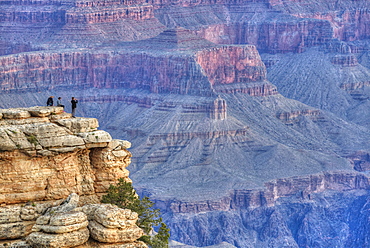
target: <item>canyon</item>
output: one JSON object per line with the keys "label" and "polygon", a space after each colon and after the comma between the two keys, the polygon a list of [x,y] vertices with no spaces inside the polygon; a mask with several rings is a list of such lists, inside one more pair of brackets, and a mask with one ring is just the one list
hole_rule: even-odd
{"label": "canyon", "polygon": [[[228,247],[359,247],[368,245],[368,214],[367,207],[369,188],[368,176],[370,144],[369,83],[370,70],[369,47],[369,2],[365,1],[221,0],[186,0],[76,1],[11,0],[0,2],[0,108],[43,106],[50,95],[61,96],[66,106],[65,111],[70,112],[69,99],[73,96],[79,100],[77,115],[97,118],[102,128],[116,139],[131,141],[132,162],[128,167],[134,186],[140,195],[149,195],[163,212],[163,218],[171,229],[172,239],[196,247],[214,246]],[[97,196],[120,176],[128,176],[126,169],[107,175],[97,171],[96,178],[81,177],[83,185],[74,185],[68,191],[58,187],[59,183],[29,184],[34,193],[26,196],[19,187],[11,184],[4,188],[2,204],[21,204],[31,200],[60,200],[76,190],[82,200]],[[44,149],[32,150],[27,138],[18,138],[26,152],[19,152],[16,143],[2,148],[2,153],[15,160],[34,156],[46,158],[60,152],[50,138],[44,140]],[[92,158],[93,151],[89,155],[78,152],[70,158],[85,161]],[[61,172],[66,181],[75,181]],[[56,160],[49,166],[62,166]],[[17,125],[15,121],[7,120],[8,125]]]}

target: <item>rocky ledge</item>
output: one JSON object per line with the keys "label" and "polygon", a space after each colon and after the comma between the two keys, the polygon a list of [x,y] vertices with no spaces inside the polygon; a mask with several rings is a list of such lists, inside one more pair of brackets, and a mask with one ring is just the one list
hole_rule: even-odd
{"label": "rocky ledge", "polygon": [[105,193],[110,184],[115,184],[120,177],[130,182],[129,171],[125,168],[131,163],[131,153],[127,150],[132,145],[128,141],[112,139],[109,133],[98,129],[98,121],[94,118],[72,118],[71,114],[65,113],[62,107],[33,107],[29,108],[0,109],[0,165],[2,169],[0,177],[0,245],[15,247],[104,247],[147,247],[142,243],[136,240],[143,235],[143,231],[136,226],[137,214],[108,204],[99,204],[99,195]]}
{"label": "rocky ledge", "polygon": [[127,209],[122,209],[110,204],[89,204],[79,207],[79,196],[73,192],[65,201],[34,203],[21,206],[9,206],[0,208],[0,245],[7,247],[18,247],[29,248],[33,247],[42,248],[67,248],[71,247],[86,248],[90,247],[121,248],[147,248],[147,245],[137,239],[143,235],[143,230],[136,225],[138,218],[138,214]]}
{"label": "rocky ledge", "polygon": [[96,198],[96,193],[105,193],[110,184],[117,182],[117,178],[123,178],[127,181],[131,181],[128,177],[129,172],[126,168],[131,160],[131,153],[126,149],[131,147],[130,142],[121,140],[113,140],[109,133],[97,129],[99,125],[96,118],[72,118],[70,114],[64,112],[62,107],[32,107],[28,108],[4,109],[0,111],[0,157],[0,165],[3,170],[0,180],[0,203],[20,203],[29,201],[48,200],[55,200],[64,198],[73,192],[77,193],[90,201]]}

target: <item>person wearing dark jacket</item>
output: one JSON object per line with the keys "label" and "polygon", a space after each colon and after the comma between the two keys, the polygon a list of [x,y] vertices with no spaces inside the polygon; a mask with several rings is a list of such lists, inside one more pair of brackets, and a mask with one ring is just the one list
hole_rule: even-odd
{"label": "person wearing dark jacket", "polygon": [[51,96],[47,99],[47,106],[53,106],[54,102],[53,104],[53,98],[55,97]]}
{"label": "person wearing dark jacket", "polygon": [[72,116],[74,119],[75,115],[75,111],[77,106],[78,100],[74,98],[76,97],[72,97],[71,103],[72,105]]}

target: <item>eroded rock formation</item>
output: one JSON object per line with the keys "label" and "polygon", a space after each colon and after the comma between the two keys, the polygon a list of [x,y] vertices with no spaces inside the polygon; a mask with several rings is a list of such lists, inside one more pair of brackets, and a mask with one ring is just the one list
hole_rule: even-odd
{"label": "eroded rock formation", "polygon": [[[0,211],[0,240],[19,239],[27,236],[28,244],[32,247],[73,247],[85,244],[90,236],[98,242],[109,243],[122,243],[122,248],[129,244],[133,247],[147,247],[139,242],[135,245],[136,240],[143,235],[143,231],[135,225],[138,215],[128,210],[123,210],[110,205],[85,205],[89,203],[99,203],[99,194],[105,193],[110,184],[116,183],[119,178],[123,178],[127,181],[131,181],[127,167],[130,163],[131,153],[127,150],[132,145],[127,141],[112,139],[109,133],[97,129],[99,125],[95,118],[71,118],[71,114],[65,113],[62,107],[31,107],[33,108],[0,109],[0,166],[2,170],[0,181],[1,190],[0,197],[1,204]],[[108,223],[115,216],[116,225]],[[79,205],[83,205],[83,209],[77,210]],[[68,199],[61,203],[68,195]],[[7,240],[2,242],[7,245]]]}

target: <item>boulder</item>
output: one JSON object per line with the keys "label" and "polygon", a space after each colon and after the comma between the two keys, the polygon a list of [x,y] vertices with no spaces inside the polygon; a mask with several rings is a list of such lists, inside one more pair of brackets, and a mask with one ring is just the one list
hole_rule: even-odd
{"label": "boulder", "polygon": [[63,113],[64,109],[61,107],[54,106],[46,107],[36,106],[27,109],[31,116],[38,117],[45,117],[51,115],[55,115]]}
{"label": "boulder", "polygon": [[111,204],[103,204],[98,208],[97,208],[94,214],[94,219],[100,224],[108,228],[125,228],[134,226],[136,222],[138,219],[138,214],[128,209],[123,209]]}
{"label": "boulder", "polygon": [[70,119],[63,119],[55,120],[55,123],[67,128],[72,132],[75,133],[81,133],[86,132],[95,131],[99,126],[98,122],[96,118],[72,118]]}
{"label": "boulder", "polygon": [[43,216],[37,220],[36,224],[33,228],[33,231],[36,232],[56,233],[57,234],[61,233],[65,233],[75,231],[88,226],[87,216],[82,212],[70,211],[72,212],[52,214],[51,216]]}
{"label": "boulder", "polygon": [[106,144],[112,141],[112,137],[111,136],[108,132],[102,130],[98,130],[96,131],[90,132],[78,133],[78,136],[83,138],[85,142],[87,147],[91,148],[92,147],[105,147],[109,144]]}
{"label": "boulder", "polygon": [[20,221],[22,222],[17,222],[2,224],[0,224],[0,240],[4,240],[20,238],[25,236],[29,234],[31,231],[32,227],[35,222],[33,221]]}
{"label": "boulder", "polygon": [[4,119],[23,119],[31,117],[31,115],[27,110],[20,108],[11,108],[9,109],[2,109],[1,111]]}
{"label": "boulder", "polygon": [[38,248],[66,248],[73,247],[84,244],[89,238],[89,231],[86,227],[75,231],[59,234],[53,234],[41,232],[34,232],[30,234],[27,238],[27,242],[33,247]]}
{"label": "boulder", "polygon": [[93,220],[89,222],[89,226],[88,226],[92,238],[100,242],[112,243],[129,242],[134,242],[144,234],[143,230],[136,226],[136,225],[131,227],[122,229],[118,228],[107,228],[97,222]]}

